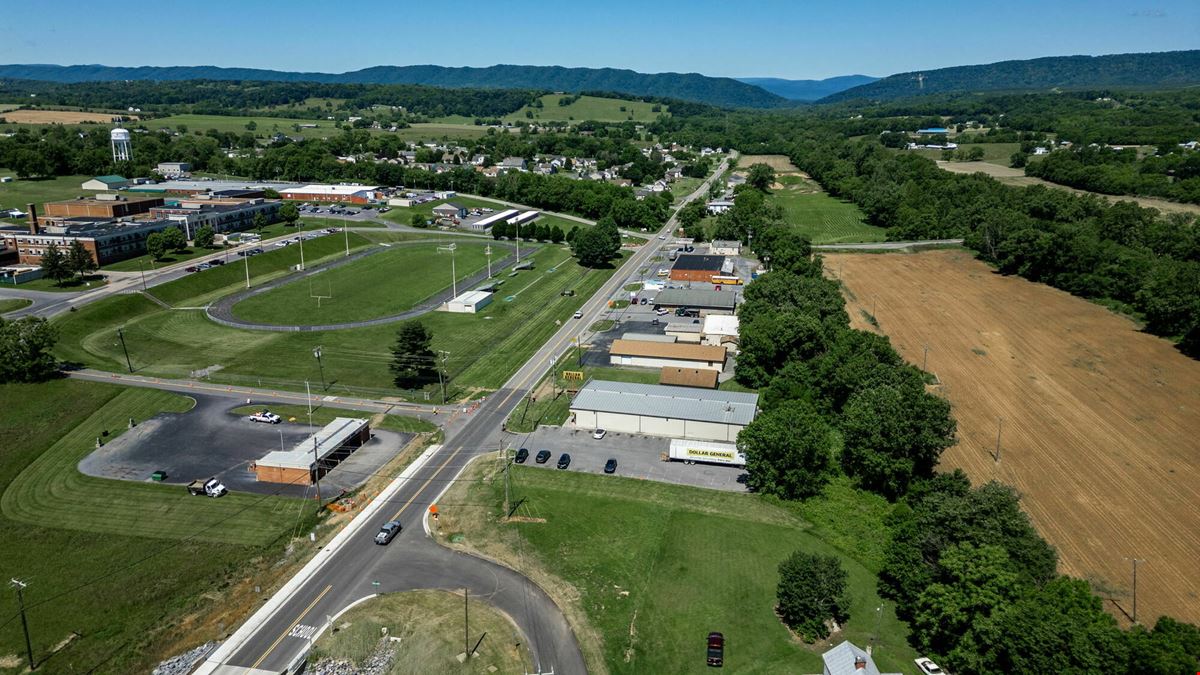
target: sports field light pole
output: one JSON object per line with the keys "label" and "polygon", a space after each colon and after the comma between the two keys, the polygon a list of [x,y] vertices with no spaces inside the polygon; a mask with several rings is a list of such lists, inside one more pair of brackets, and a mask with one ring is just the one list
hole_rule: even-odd
{"label": "sports field light pole", "polygon": [[348,239],[348,227],[341,227],[344,234],[345,244],[345,254],[347,258],[350,254]]}
{"label": "sports field light pole", "polygon": [[452,296],[457,298],[456,281],[455,255],[457,244],[453,243],[446,246],[439,246],[437,250],[440,252],[443,251],[448,251],[451,253],[452,267]]}
{"label": "sports field light pole", "polygon": [[303,245],[304,238],[302,233],[298,233],[297,237],[299,241],[300,255],[300,269],[302,272],[305,268],[304,256]]}
{"label": "sports field light pole", "polygon": [[485,250],[485,254],[487,258],[488,274],[488,279],[492,279],[492,275],[491,260],[492,250],[489,243]]}
{"label": "sports field light pole", "polygon": [[245,250],[243,255],[245,266],[246,288],[249,289],[250,287],[250,275],[249,270],[248,263],[250,256],[250,248],[253,244],[253,242],[247,242],[247,250]]}
{"label": "sports field light pole", "polygon": [[37,665],[34,659],[31,644],[30,636],[23,599],[23,591],[27,586],[26,582],[13,578],[10,582],[11,586],[16,589],[22,625],[27,651],[27,655],[30,671],[36,670]]}
{"label": "sports field light pole", "polygon": [[318,346],[313,349],[313,354],[318,362],[322,384],[322,389],[327,391],[327,387],[323,373],[322,350],[322,346]]}

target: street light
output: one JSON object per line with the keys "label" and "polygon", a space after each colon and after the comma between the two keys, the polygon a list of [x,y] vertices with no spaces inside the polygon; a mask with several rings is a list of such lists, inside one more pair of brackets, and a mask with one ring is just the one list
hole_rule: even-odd
{"label": "street light", "polygon": [[453,243],[446,246],[440,246],[436,249],[440,252],[443,251],[448,251],[451,253],[452,267],[452,291],[453,297],[458,297],[456,286],[456,278],[455,255],[457,245]]}

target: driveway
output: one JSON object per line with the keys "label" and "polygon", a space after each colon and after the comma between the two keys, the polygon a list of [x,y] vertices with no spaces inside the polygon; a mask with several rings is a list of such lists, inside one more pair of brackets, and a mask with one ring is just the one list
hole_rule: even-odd
{"label": "driveway", "polygon": [[[155,470],[167,472],[166,483],[183,485],[200,478],[218,477],[232,490],[266,494],[305,497],[312,493],[309,486],[258,482],[248,466],[272,450],[290,449],[320,428],[301,423],[260,424],[228,412],[242,403],[217,396],[193,395],[197,406],[185,413],[162,413],[148,420],[137,420],[137,426],[103,447],[94,451],[80,462],[79,470],[86,475],[145,482]],[[371,440],[352,454],[321,480],[324,497],[359,486],[404,447],[413,435],[373,429]]]}

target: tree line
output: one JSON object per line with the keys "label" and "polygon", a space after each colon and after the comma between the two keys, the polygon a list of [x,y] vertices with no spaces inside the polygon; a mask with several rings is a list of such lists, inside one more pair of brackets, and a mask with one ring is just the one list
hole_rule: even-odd
{"label": "tree line", "polygon": [[1025,164],[1025,173],[1051,182],[1105,194],[1147,196],[1200,204],[1200,150],[1190,150],[1173,146],[1150,156],[1140,158],[1136,148],[1115,149],[1109,146],[1084,146],[1054,151],[1040,158],[1032,159]]}

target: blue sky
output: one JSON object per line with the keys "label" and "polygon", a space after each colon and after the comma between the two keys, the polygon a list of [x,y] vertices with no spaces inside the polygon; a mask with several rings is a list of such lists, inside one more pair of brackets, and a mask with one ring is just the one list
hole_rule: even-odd
{"label": "blue sky", "polygon": [[597,2],[480,2],[461,0],[422,2],[224,0],[107,5],[90,0],[5,0],[2,14],[6,28],[0,44],[0,63],[99,63],[107,65],[209,65],[338,72],[376,65],[426,64],[484,66],[499,63],[628,68],[644,72],[695,72],[720,76],[774,76],[798,79],[857,73],[879,75],[957,65],[1065,54],[1096,54],[1200,48],[1200,0],[1129,1],[1011,0],[1001,3],[957,2],[810,1],[604,0]]}

